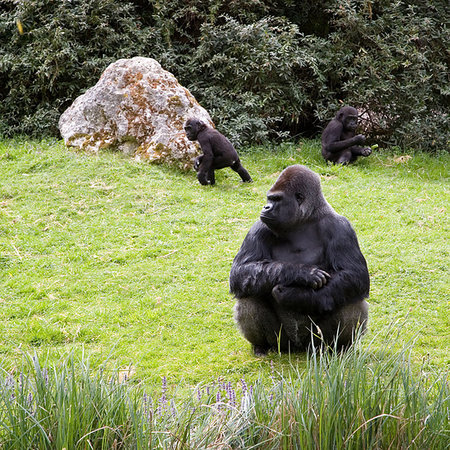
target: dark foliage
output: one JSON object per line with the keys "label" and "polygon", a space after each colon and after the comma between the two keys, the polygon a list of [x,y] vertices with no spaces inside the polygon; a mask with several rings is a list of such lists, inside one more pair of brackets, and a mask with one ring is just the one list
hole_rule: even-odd
{"label": "dark foliage", "polygon": [[260,142],[276,135],[282,135],[284,124],[284,131],[296,126],[300,120],[306,125],[313,110],[312,98],[318,84],[319,75],[315,73],[315,62],[301,46],[301,36],[296,26],[283,19],[267,18],[248,25],[242,25],[237,20],[227,17],[220,17],[225,22],[221,25],[205,24],[202,28],[202,38],[193,55],[189,67],[192,72],[187,79],[198,80],[189,86],[195,95],[202,100],[204,105],[233,142]]}
{"label": "dark foliage", "polygon": [[145,56],[153,57],[178,77],[210,112],[216,124],[235,143],[261,142],[279,136],[319,133],[343,103],[355,105],[365,114],[368,139],[390,144],[419,147],[430,150],[447,148],[449,138],[449,32],[445,22],[448,4],[445,0],[423,1],[320,0],[316,2],[269,0],[162,1],[152,0],[4,0],[0,5],[0,134],[57,134],[56,126],[59,115],[76,97],[94,84],[108,64],[122,57]]}
{"label": "dark foliage", "polygon": [[[131,3],[112,0],[61,1],[57,0],[28,0],[3,2],[0,11],[0,42],[4,43],[0,48],[0,132],[9,134],[24,133],[37,135],[46,134],[57,134],[57,123],[60,113],[80,94],[95,83],[107,65],[122,57],[134,56],[145,52],[150,40],[142,30]],[[23,34],[18,29],[21,25]]]}
{"label": "dark foliage", "polygon": [[448,4],[445,0],[428,2],[414,1],[405,2],[387,0],[376,2],[362,0],[350,3],[336,1],[332,13],[331,32],[326,39],[311,39],[311,50],[319,64],[319,71],[327,80],[327,94],[317,100],[317,114],[320,119],[331,118],[341,105],[340,101],[356,106],[365,118],[365,133],[382,143],[435,150],[448,148],[450,127],[448,111],[450,104],[449,63],[449,31],[444,21]]}

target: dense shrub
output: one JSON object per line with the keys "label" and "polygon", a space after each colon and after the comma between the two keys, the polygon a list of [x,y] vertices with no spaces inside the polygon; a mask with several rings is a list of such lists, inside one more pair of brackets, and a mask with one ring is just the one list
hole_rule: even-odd
{"label": "dense shrub", "polygon": [[312,99],[318,83],[315,69],[316,63],[301,45],[301,36],[297,27],[286,20],[271,18],[262,19],[248,25],[243,25],[234,19],[225,16],[223,25],[205,24],[202,28],[202,36],[188,67],[193,73],[188,77],[196,82],[191,83],[190,87],[196,96],[203,99],[204,104],[214,117],[218,119],[218,124],[235,142],[240,140],[261,142],[272,136],[271,131],[281,132],[283,127],[288,130],[300,121],[307,121],[313,111]]}
{"label": "dense shrub", "polygon": [[[144,53],[149,39],[140,28],[140,24],[133,12],[133,7],[129,3],[115,0],[85,0],[81,1],[37,0],[11,1],[0,7],[3,11],[0,16],[0,40],[3,44],[0,48],[0,133],[57,134],[57,121],[61,112],[84,90],[94,84],[108,64],[120,58]],[[19,22],[23,29],[23,34],[19,33],[17,26]]]}
{"label": "dense shrub", "polygon": [[[179,79],[211,113],[216,124],[237,143],[260,142],[280,135],[318,132],[342,103],[354,105],[366,112],[371,137],[387,144],[419,147],[430,150],[447,148],[449,140],[449,69],[449,32],[445,24],[447,2],[443,0],[429,2],[392,0],[322,0],[311,2],[268,0],[161,1],[151,0],[5,0],[0,6],[0,134],[57,134],[57,118],[75,97],[94,84],[108,64],[122,57],[152,56]],[[18,23],[23,26],[23,34],[19,34]]]}
{"label": "dense shrub", "polygon": [[448,32],[440,21],[439,11],[444,12],[443,2],[420,3],[416,6],[402,2],[385,1],[373,4],[367,1],[347,2],[335,2],[337,7],[333,9],[332,32],[327,38],[312,40],[311,50],[319,63],[319,71],[328,79],[327,94],[317,99],[317,113],[320,118],[331,117],[339,107],[339,99],[355,106],[365,113],[367,121],[366,125],[371,135],[385,143],[432,149],[443,149],[449,145],[449,108]]}

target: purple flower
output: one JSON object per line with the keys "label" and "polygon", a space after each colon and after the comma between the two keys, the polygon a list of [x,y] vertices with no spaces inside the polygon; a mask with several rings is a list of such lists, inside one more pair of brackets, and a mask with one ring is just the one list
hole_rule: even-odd
{"label": "purple flower", "polygon": [[243,378],[239,381],[241,381],[242,388],[242,392],[243,396],[245,396],[247,392],[248,388],[246,382],[244,378]]}
{"label": "purple flower", "polygon": [[220,391],[218,391],[216,397],[216,402],[218,411],[222,410],[221,409],[221,398]]}

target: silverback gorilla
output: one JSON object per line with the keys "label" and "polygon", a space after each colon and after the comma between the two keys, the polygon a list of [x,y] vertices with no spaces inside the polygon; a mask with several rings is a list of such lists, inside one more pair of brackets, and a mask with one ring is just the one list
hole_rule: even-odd
{"label": "silverback gorilla", "polygon": [[347,347],[352,343],[355,331],[358,326],[364,331],[368,317],[368,304],[364,299],[368,297],[370,282],[366,262],[360,250],[356,235],[349,221],[335,212],[323,196],[319,176],[304,166],[294,165],[285,169],[267,195],[267,203],[263,208],[259,219],[250,230],[233,262],[230,275],[230,292],[236,296],[235,318],[243,335],[251,344],[256,355],[264,355],[271,349],[302,351],[309,348],[313,334],[317,345],[322,342],[338,348]]}
{"label": "silverback gorilla", "polygon": [[197,119],[191,118],[186,121],[184,128],[188,139],[192,141],[198,140],[202,150],[203,154],[198,157],[194,164],[194,168],[197,172],[198,181],[203,185],[215,185],[215,170],[229,167],[240,175],[243,182],[251,182],[252,180],[248,172],[242,165],[235,149],[229,140],[219,132]]}
{"label": "silverback gorilla", "polygon": [[366,138],[363,134],[354,135],[358,124],[358,113],[356,109],[349,106],[345,106],[340,109],[334,119],[332,119],[322,133],[322,154],[325,160],[338,164],[348,164],[354,162],[360,156],[369,156],[373,150],[367,147],[360,147],[359,145],[364,143]]}

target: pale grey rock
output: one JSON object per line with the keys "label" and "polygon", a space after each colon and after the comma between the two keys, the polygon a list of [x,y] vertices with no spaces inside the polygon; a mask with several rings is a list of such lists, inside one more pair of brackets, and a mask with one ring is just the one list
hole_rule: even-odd
{"label": "pale grey rock", "polygon": [[76,99],[73,103],[61,116],[59,122],[59,129],[66,145],[98,153],[101,149],[116,149],[136,158],[174,165],[187,169],[191,168],[195,158],[200,152],[198,144],[187,139],[183,129],[184,122],[191,117],[196,117],[213,127],[212,121],[207,111],[201,106],[187,89],[180,85],[174,75],[163,69],[157,61],[150,58],[137,57],[130,59],[121,59],[112,64],[105,70],[97,84]]}

